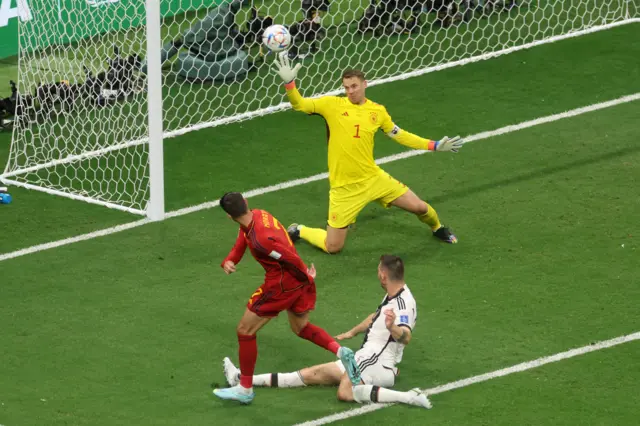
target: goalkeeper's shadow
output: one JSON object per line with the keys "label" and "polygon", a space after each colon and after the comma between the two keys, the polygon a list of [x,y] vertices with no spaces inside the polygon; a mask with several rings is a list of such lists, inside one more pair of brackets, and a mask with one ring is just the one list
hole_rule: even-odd
{"label": "goalkeeper's shadow", "polygon": [[[640,146],[637,147],[621,149],[604,154],[582,159],[551,167],[546,167],[533,171],[495,181],[473,186],[465,187],[464,189],[449,191],[442,194],[426,198],[427,202],[434,205],[448,201],[464,198],[470,195],[480,192],[511,185],[551,175],[572,169],[620,157],[626,154],[640,152]],[[364,210],[358,219],[358,224],[364,224],[374,220],[378,221],[383,217],[393,218],[395,213],[382,209]],[[357,229],[357,224],[353,229]]]}
{"label": "goalkeeper's shadow", "polygon": [[448,201],[467,197],[469,195],[484,191],[528,181],[555,174],[576,168],[594,164],[620,157],[630,153],[640,152],[640,145],[635,147],[621,149],[607,153],[601,154],[555,166],[546,167],[519,175],[505,178],[495,181],[468,187],[458,190],[448,191],[440,195],[429,197],[427,201],[434,204],[442,203]]}

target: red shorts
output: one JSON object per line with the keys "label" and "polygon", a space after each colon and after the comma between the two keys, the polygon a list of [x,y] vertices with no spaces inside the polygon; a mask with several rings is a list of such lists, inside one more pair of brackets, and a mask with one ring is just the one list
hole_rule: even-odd
{"label": "red shorts", "polygon": [[248,302],[247,307],[250,311],[261,317],[275,317],[281,312],[287,310],[297,314],[301,314],[315,309],[316,295],[316,289],[315,284],[308,284],[295,290],[283,292],[279,283],[276,285],[265,283],[254,292]]}

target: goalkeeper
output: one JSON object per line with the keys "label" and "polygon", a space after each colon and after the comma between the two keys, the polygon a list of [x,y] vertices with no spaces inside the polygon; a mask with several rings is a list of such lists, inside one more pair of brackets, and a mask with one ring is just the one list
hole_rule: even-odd
{"label": "goalkeeper", "polygon": [[428,226],[435,237],[447,243],[457,243],[457,238],[448,228],[442,225],[435,210],[406,186],[388,174],[375,163],[373,153],[375,133],[380,129],[397,142],[415,149],[443,152],[457,152],[464,142],[458,136],[451,138],[445,137],[438,141],[425,139],[403,130],[394,124],[385,107],[365,98],[367,84],[364,74],[357,70],[348,70],[343,73],[342,80],[347,97],[326,96],[315,99],[303,98],[295,86],[295,78],[302,64],[292,67],[288,55],[276,55],[276,71],[285,84],[286,92],[294,110],[322,116],[326,121],[328,136],[328,162],[330,187],[328,225],[326,230],[293,224],[287,229],[293,241],[301,238],[328,253],[338,253],[343,247],[346,239],[348,227],[355,222],[358,215],[369,202],[376,201],[386,208],[395,206],[415,214],[419,220]]}

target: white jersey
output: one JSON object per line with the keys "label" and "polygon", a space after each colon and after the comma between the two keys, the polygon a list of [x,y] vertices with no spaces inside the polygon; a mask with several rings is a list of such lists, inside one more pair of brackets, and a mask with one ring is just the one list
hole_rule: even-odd
{"label": "white jersey", "polygon": [[360,359],[364,360],[363,364],[376,363],[393,368],[397,364],[401,362],[405,345],[401,343],[396,342],[391,335],[390,331],[386,328],[384,310],[393,309],[396,315],[395,324],[401,327],[406,327],[410,330],[414,329],[417,316],[417,309],[415,300],[406,283],[403,288],[393,297],[385,295],[372,320],[371,324],[366,332],[362,346],[358,353]]}

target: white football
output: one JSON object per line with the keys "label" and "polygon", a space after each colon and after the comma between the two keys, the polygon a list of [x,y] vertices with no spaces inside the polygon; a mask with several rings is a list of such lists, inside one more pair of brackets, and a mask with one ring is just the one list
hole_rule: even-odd
{"label": "white football", "polygon": [[285,26],[281,25],[273,25],[264,30],[262,39],[265,46],[270,50],[274,52],[280,52],[288,49],[291,45],[292,39],[291,35],[289,31]]}

